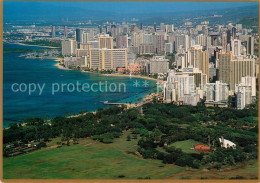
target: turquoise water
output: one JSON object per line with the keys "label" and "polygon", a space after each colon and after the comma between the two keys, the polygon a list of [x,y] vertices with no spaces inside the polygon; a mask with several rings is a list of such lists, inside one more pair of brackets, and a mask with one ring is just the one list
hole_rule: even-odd
{"label": "turquoise water", "polygon": [[[139,98],[151,93],[156,85],[156,83],[152,81],[148,81],[149,86],[142,86],[145,80],[125,77],[101,76],[100,74],[90,73],[85,73],[77,71],[58,69],[55,65],[57,62],[52,59],[46,59],[42,61],[39,59],[26,59],[23,57],[17,57],[22,53],[4,53],[3,62],[4,69],[3,76],[4,81],[3,88],[3,107],[4,127],[8,126],[8,123],[26,119],[27,117],[34,116],[46,118],[48,116],[49,118],[57,116],[62,116],[68,112],[72,114],[85,110],[90,111],[94,111],[100,108],[110,107],[108,105],[104,105],[103,101],[124,103],[130,101],[134,102]],[[64,87],[64,92],[59,91],[52,95],[53,83],[58,83],[61,89],[61,83],[72,83],[75,87],[77,81],[80,83],[88,83],[91,87],[91,84],[101,82],[110,84],[114,82],[118,89],[121,82],[121,92],[118,91],[119,89],[115,92],[95,92],[93,91],[85,92],[81,90],[81,92],[77,91],[70,92]],[[12,86],[15,82],[19,84],[23,83],[27,84],[32,83],[38,84],[42,87],[45,82],[45,86],[40,96],[39,94],[41,90],[37,89],[30,96],[28,92],[12,92]],[[24,46],[12,44],[5,44],[3,48],[19,48],[42,49],[38,47]],[[139,85],[135,88],[134,83],[137,79]],[[94,86],[94,90],[99,90],[99,86]],[[101,90],[104,91],[105,86],[101,86]],[[124,90],[123,83],[125,87],[125,93]]]}

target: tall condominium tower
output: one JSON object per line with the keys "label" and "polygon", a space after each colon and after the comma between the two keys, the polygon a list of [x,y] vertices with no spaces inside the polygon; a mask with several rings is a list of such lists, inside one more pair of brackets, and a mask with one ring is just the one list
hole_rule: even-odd
{"label": "tall condominium tower", "polygon": [[235,89],[235,85],[240,83],[242,78],[242,77],[249,76],[254,77],[255,75],[255,59],[243,58],[236,58],[238,59],[231,60],[230,65],[230,76],[231,74],[230,82],[230,89],[233,90]]}
{"label": "tall condominium tower", "polygon": [[55,38],[56,36],[56,26],[52,26],[52,38]]}
{"label": "tall condominium tower", "polygon": [[64,26],[64,37],[67,38],[68,36],[68,27],[66,26]]}
{"label": "tall condominium tower", "polygon": [[102,34],[104,35],[100,35],[98,38],[99,46],[100,50],[102,48],[113,49],[113,38],[111,37],[107,34]]}
{"label": "tall condominium tower", "polygon": [[254,55],[254,37],[253,36],[249,36],[247,42],[247,54],[250,55]]}
{"label": "tall condominium tower", "polygon": [[231,41],[231,45],[232,51],[233,56],[240,56],[241,54],[241,41],[238,39],[234,39]]}
{"label": "tall condominium tower", "polygon": [[207,75],[207,82],[209,78],[209,55],[208,50],[203,51],[202,48],[203,47],[199,45],[195,45],[189,49],[188,52],[188,63],[189,67],[197,68],[202,71],[202,73]]}
{"label": "tall condominium tower", "polygon": [[217,61],[217,66],[218,72],[217,77],[218,75],[218,80],[224,83],[230,84],[230,64],[232,57],[232,53],[219,53],[219,59]]}
{"label": "tall condominium tower", "polygon": [[156,27],[156,22],[154,22],[154,29],[155,33],[157,28]]}
{"label": "tall condominium tower", "polygon": [[74,56],[76,55],[77,43],[75,40],[63,40],[62,43],[62,55],[65,56]]}
{"label": "tall condominium tower", "polygon": [[82,29],[77,28],[76,31],[76,39],[77,43],[81,43],[83,31]]}

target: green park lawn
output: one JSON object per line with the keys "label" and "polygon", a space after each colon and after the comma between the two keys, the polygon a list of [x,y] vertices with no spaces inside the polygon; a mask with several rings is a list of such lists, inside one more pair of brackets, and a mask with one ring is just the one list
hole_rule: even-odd
{"label": "green park lawn", "polygon": [[[114,179],[119,178],[118,176],[128,179],[147,178],[164,178],[170,175],[179,173],[187,168],[169,164],[165,165],[159,160],[153,160],[143,159],[135,155],[126,153],[128,152],[135,152],[137,145],[137,140],[126,141],[126,137],[129,132],[127,132],[120,138],[114,139],[114,143],[109,144],[105,144],[88,139],[81,139],[77,145],[73,144],[69,146],[64,146],[60,148],[45,148],[26,154],[10,158],[4,158],[4,178],[7,179],[13,178],[28,179],[73,179]],[[47,145],[50,146],[55,145],[55,141]]]}
{"label": "green park lawn", "polygon": [[183,152],[188,153],[198,153],[198,152],[192,149],[191,150],[192,146],[194,146],[198,144],[203,144],[199,142],[191,139],[188,140],[180,141],[175,142],[171,144],[170,143],[170,147],[174,147],[182,149]]}

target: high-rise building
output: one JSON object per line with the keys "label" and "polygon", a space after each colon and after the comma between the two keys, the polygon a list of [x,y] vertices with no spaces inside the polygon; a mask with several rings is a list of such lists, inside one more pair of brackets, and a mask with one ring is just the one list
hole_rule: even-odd
{"label": "high-rise building", "polygon": [[140,30],[143,30],[143,23],[140,23]]}
{"label": "high-rise building", "polygon": [[156,52],[159,53],[164,53],[165,51],[165,38],[164,40],[165,35],[163,34],[157,34],[156,37]]}
{"label": "high-rise building", "polygon": [[156,22],[155,21],[153,26],[154,28],[154,32],[158,31],[157,30]]}
{"label": "high-rise building", "polygon": [[216,102],[227,101],[229,94],[228,84],[220,82],[221,81],[217,81],[214,83],[207,83],[206,86],[206,102]]}
{"label": "high-rise building", "polygon": [[227,46],[227,33],[223,32],[225,33],[222,33],[222,43],[223,51],[226,52]]}
{"label": "high-rise building", "polygon": [[213,32],[213,33],[210,34],[211,40],[211,44],[215,46],[219,46],[218,45],[219,38],[218,40],[219,36],[218,33]]}
{"label": "high-rise building", "polygon": [[99,44],[99,46],[100,50],[102,48],[113,49],[113,38],[111,37],[107,34],[103,34],[99,36],[98,38]]}
{"label": "high-rise building", "polygon": [[167,72],[169,68],[169,61],[167,58],[166,60],[164,56],[156,56],[152,58],[149,63],[147,69],[148,73],[167,73]]}
{"label": "high-rise building", "polygon": [[237,109],[244,109],[247,105],[251,104],[255,100],[256,94],[256,79],[255,77],[245,76],[247,77],[242,77],[241,82],[235,86],[235,91],[236,105]]}
{"label": "high-rise building", "polygon": [[66,26],[64,26],[64,38],[67,38],[68,36],[68,27]]}
{"label": "high-rise building", "polygon": [[206,36],[202,34],[201,34],[197,36],[196,37],[195,44],[198,45],[202,46],[206,46]]}
{"label": "high-rise building", "polygon": [[231,44],[232,51],[233,57],[240,56],[241,54],[241,41],[238,39],[232,39]]}
{"label": "high-rise building", "polygon": [[89,60],[90,65],[90,69],[108,70],[112,69],[115,70],[115,69],[124,67],[125,69],[127,66],[127,50],[125,49],[91,49],[90,52]]}
{"label": "high-rise building", "polygon": [[211,42],[212,43],[211,37],[210,36],[206,36],[206,49],[210,49],[208,48],[212,46]]}
{"label": "high-rise building", "polygon": [[244,57],[240,58],[234,59],[230,61],[230,88],[231,90],[235,90],[235,85],[240,83],[242,78],[242,77],[249,76],[254,77],[255,75],[255,59],[251,58],[242,58]]}
{"label": "high-rise building", "polygon": [[76,39],[77,43],[81,43],[82,39],[83,30],[79,28],[77,28],[76,31]]}
{"label": "high-rise building", "polygon": [[232,27],[232,38],[235,39],[236,39],[236,28],[234,27]]}
{"label": "high-rise building", "polygon": [[247,45],[247,54],[250,55],[254,55],[254,37],[252,36],[248,36]]}
{"label": "high-rise building", "polygon": [[160,30],[164,32],[165,32],[166,28],[165,24],[164,23],[160,23]]}
{"label": "high-rise building", "polygon": [[62,55],[65,56],[74,56],[76,55],[77,43],[75,40],[63,40],[62,43]]}
{"label": "high-rise building", "polygon": [[116,47],[119,48],[128,48],[128,36],[126,35],[118,35],[116,39]]}
{"label": "high-rise building", "polygon": [[216,65],[218,73],[217,71],[217,74],[218,80],[222,82],[222,83],[226,83],[230,85],[231,77],[230,72],[231,74],[231,69],[230,64],[232,57],[232,53],[219,53],[219,59],[217,61],[217,65]]}
{"label": "high-rise building", "polygon": [[188,66],[188,62],[187,64],[188,60],[188,53],[177,53],[175,56],[175,60],[177,68],[180,69],[187,68]]}
{"label": "high-rise building", "polygon": [[155,52],[155,45],[151,43],[142,43],[144,44],[140,44],[138,49],[138,53],[141,54],[154,54]]}
{"label": "high-rise building", "polygon": [[132,40],[132,45],[135,47],[139,47],[139,45],[143,43],[143,36],[144,36],[143,32],[133,32],[131,40]]}
{"label": "high-rise building", "polygon": [[184,99],[184,95],[189,94],[195,93],[195,89],[194,76],[189,76],[191,75],[181,73],[177,73],[171,70],[168,73],[167,81],[164,82],[164,89],[163,94],[164,92],[164,98],[165,102],[182,102]]}
{"label": "high-rise building", "polygon": [[148,44],[153,43],[153,35],[151,34],[143,34],[143,42],[144,44]]}
{"label": "high-rise building", "polygon": [[182,46],[186,52],[187,50],[188,52],[189,47],[190,49],[191,43],[190,44],[191,40],[189,36],[190,35],[177,35],[176,37],[175,35],[174,42],[174,49],[177,53],[178,51]]}
{"label": "high-rise building", "polygon": [[203,89],[203,88],[208,81],[207,76],[207,75],[202,72],[199,68],[183,68],[181,72],[175,72],[178,74],[188,74],[190,76],[194,76],[194,83],[197,88]]}
{"label": "high-rise building", "polygon": [[133,32],[134,32],[134,30],[136,26],[136,24],[131,24],[130,27],[130,31]]}
{"label": "high-rise building", "polygon": [[92,69],[99,69],[100,67],[100,49],[96,48],[95,49],[91,49],[90,51],[89,58],[89,68]]}
{"label": "high-rise building", "polygon": [[99,28],[99,33],[102,33],[103,31],[103,30],[102,26],[97,27]]}
{"label": "high-rise building", "polygon": [[234,59],[232,57],[232,53],[220,53],[219,55],[219,59],[217,62],[218,76],[218,80],[224,83],[226,83],[230,86],[230,90],[234,91],[235,89],[235,85],[240,83],[242,78],[242,77],[249,76],[254,77],[255,75],[255,59],[251,58],[248,58],[238,57]]}
{"label": "high-rise building", "polygon": [[227,44],[231,44],[231,31],[229,30],[227,30]]}
{"label": "high-rise building", "polygon": [[170,25],[166,25],[166,30],[167,34],[169,32],[174,32],[174,25],[172,24]]}
{"label": "high-rise building", "polygon": [[241,83],[239,84],[251,86],[252,90],[252,97],[256,97],[256,77],[246,76],[241,78]]}
{"label": "high-rise building", "polygon": [[55,38],[56,36],[56,26],[52,26],[52,38]]}
{"label": "high-rise building", "polygon": [[117,29],[115,24],[112,24],[111,27],[111,35],[114,39],[117,35]]}
{"label": "high-rise building", "polygon": [[173,47],[172,43],[165,43],[165,53],[168,54],[172,53],[173,51]]}
{"label": "high-rise building", "polygon": [[236,108],[239,109],[243,109],[247,106],[253,102],[252,94],[252,90],[251,86],[245,85],[243,85],[239,84],[236,88],[237,91],[235,93],[235,100]]}
{"label": "high-rise building", "polygon": [[89,34],[87,33],[82,33],[81,39],[80,43],[83,44],[87,44],[89,40]]}
{"label": "high-rise building", "polygon": [[202,28],[202,33],[206,36],[208,36],[208,26],[207,25],[203,25]]}
{"label": "high-rise building", "polygon": [[185,35],[184,38],[184,48],[186,52],[190,47],[191,46],[190,39],[189,35]]}
{"label": "high-rise building", "polygon": [[207,82],[209,78],[209,55],[208,50],[203,51],[202,48],[203,47],[199,45],[195,45],[189,49],[188,52],[188,66],[190,67],[197,68],[202,71],[202,73],[207,75]]}

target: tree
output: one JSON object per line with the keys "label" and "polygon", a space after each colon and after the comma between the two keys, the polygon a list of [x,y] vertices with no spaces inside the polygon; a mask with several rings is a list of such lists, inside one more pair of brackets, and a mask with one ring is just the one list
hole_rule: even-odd
{"label": "tree", "polygon": [[133,134],[133,139],[137,139],[137,134]]}
{"label": "tree", "polygon": [[131,141],[131,136],[129,135],[127,135],[127,141]]}
{"label": "tree", "polygon": [[113,143],[113,139],[109,138],[105,138],[101,141],[104,143]]}

